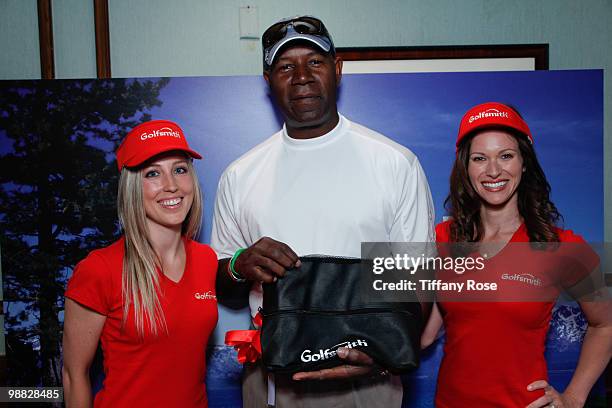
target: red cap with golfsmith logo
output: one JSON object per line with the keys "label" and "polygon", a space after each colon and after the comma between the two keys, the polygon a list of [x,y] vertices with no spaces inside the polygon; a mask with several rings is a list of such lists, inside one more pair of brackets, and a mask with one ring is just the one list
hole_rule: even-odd
{"label": "red cap with golfsmith logo", "polygon": [[198,159],[203,158],[200,154],[190,148],[185,138],[183,131],[176,123],[166,120],[153,120],[141,124],[132,129],[128,134],[116,152],[118,169],[121,171],[123,167],[135,167],[145,162],[145,161],[158,154],[174,150],[183,151],[193,158]]}
{"label": "red cap with golfsmith logo", "polygon": [[464,115],[461,121],[456,144],[457,149],[463,138],[477,130],[500,127],[513,129],[525,135],[531,144],[534,142],[533,137],[529,128],[525,121],[520,117],[516,111],[508,106],[501,103],[491,102],[487,102],[473,107]]}

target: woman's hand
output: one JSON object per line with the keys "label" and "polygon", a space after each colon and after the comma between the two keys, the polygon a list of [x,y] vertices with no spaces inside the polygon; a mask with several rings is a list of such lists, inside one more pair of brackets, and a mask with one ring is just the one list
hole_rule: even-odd
{"label": "woman's hand", "polygon": [[533,391],[541,389],[545,389],[545,394],[527,406],[527,408],[537,408],[541,407],[558,408],[581,408],[584,406],[584,402],[579,401],[571,395],[557,392],[546,380],[538,380],[528,385],[527,388],[529,391]]}
{"label": "woman's hand", "polygon": [[[342,347],[337,350],[337,355],[348,364],[322,370],[309,372],[301,372],[293,374],[293,379],[297,381],[308,380],[339,380],[366,376],[371,374],[377,367],[371,357],[364,352],[354,349],[350,349]],[[387,375],[386,370],[380,372],[381,375]]]}

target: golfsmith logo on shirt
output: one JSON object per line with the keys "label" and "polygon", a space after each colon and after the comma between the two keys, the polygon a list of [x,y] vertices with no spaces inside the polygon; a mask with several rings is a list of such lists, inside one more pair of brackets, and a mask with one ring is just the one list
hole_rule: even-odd
{"label": "golfsmith logo on shirt", "polygon": [[217,299],[216,295],[211,292],[213,291],[209,291],[201,293],[199,292],[194,293],[195,300],[196,299],[201,300],[212,300],[216,301]]}
{"label": "golfsmith logo on shirt", "polygon": [[526,273],[520,274],[517,273],[513,274],[504,273],[501,277],[502,280],[515,281],[522,282],[534,286],[540,287],[544,284],[541,279],[531,274]]}
{"label": "golfsmith logo on shirt", "polygon": [[144,141],[151,138],[162,137],[172,137],[179,138],[181,137],[180,133],[168,127],[163,127],[163,128],[155,130],[149,133],[147,132],[141,134],[140,138],[143,142]]}
{"label": "golfsmith logo on shirt", "polygon": [[500,111],[496,109],[492,108],[482,111],[475,115],[470,116],[469,121],[470,124],[475,121],[484,118],[492,117],[509,118],[508,112]]}

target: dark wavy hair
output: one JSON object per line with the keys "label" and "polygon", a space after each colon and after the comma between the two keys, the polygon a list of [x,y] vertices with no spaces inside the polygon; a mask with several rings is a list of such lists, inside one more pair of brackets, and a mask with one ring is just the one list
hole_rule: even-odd
{"label": "dark wavy hair", "polygon": [[[523,159],[524,172],[517,190],[518,200],[518,210],[525,223],[530,242],[559,242],[559,237],[555,227],[562,217],[550,199],[551,188],[539,163],[534,149],[532,145],[523,134],[508,128],[502,128],[517,140],[520,153]],[[464,138],[459,146],[450,177],[450,192],[445,201],[445,208],[453,220],[450,230],[450,238],[452,242],[479,242],[485,234],[480,215],[482,200],[472,186],[468,174],[469,155],[471,143],[478,131]]]}

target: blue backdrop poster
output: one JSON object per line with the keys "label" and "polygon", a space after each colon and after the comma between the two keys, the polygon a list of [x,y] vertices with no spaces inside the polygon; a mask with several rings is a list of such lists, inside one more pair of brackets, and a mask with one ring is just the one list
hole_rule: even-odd
{"label": "blue backdrop poster", "polygon": [[[375,130],[411,149],[418,156],[429,181],[436,209],[436,221],[440,222],[445,214],[443,204],[448,191],[448,179],[455,152],[454,144],[460,119],[469,107],[487,101],[497,101],[515,105],[529,125],[535,138],[535,148],[552,188],[552,198],[564,218],[564,225],[591,242],[603,242],[603,74],[601,70],[555,71],[345,75],[340,82],[339,111],[351,120]],[[196,164],[204,194],[205,214],[200,241],[209,242],[215,194],[220,175],[230,163],[270,136],[282,126],[282,118],[274,106],[262,76],[238,77],[194,77],[170,78],[160,86],[157,103],[143,109],[154,119],[170,119],[180,124],[194,149],[202,153],[205,158]],[[241,367],[236,363],[233,350],[222,346],[225,330],[248,328],[249,312],[221,309],[219,324],[212,338],[207,381],[211,408],[240,406],[239,384]],[[561,306],[556,309],[549,336],[547,355],[552,383],[562,388],[568,380],[577,358],[585,321],[575,307]],[[406,389],[404,405],[408,407],[431,407],[442,345],[441,340],[425,353],[421,369],[404,379]],[[12,275],[5,262],[7,251],[3,248],[5,332],[22,333],[25,326],[38,324],[38,317],[26,300],[7,296],[13,289],[7,282]],[[20,95],[27,96],[29,87],[49,86],[49,92],[62,92],[80,80],[60,81],[19,81]],[[9,138],[10,130],[0,127],[0,153],[3,157],[22,148],[13,138]],[[92,138],[89,143],[105,151],[105,161],[113,161],[113,142]],[[24,251],[33,250],[38,241],[34,233],[21,238]],[[63,267],[58,273],[58,283],[64,284],[71,272],[70,267]],[[2,179],[3,193],[17,189],[17,182]],[[24,341],[35,351],[41,349],[40,337]],[[95,126],[112,132],[112,128],[103,117]],[[17,321],[10,318],[24,312],[32,315]],[[3,113],[11,101],[4,97],[0,102]],[[3,208],[2,222],[12,215]],[[59,235],[56,240],[68,240],[67,236]],[[148,79],[131,79],[127,82],[140,82]],[[89,231],[85,228],[80,233],[86,237]]]}

